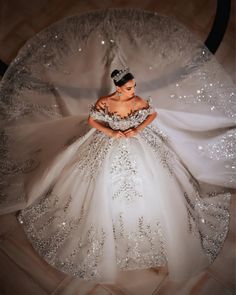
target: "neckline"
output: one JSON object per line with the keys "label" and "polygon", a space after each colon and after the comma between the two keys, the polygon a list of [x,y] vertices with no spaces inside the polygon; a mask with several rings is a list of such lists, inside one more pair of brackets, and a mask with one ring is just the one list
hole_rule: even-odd
{"label": "neckline", "polygon": [[[108,108],[107,104],[104,104],[104,107],[100,109],[101,110],[96,109],[95,104],[95,102],[93,105],[94,111],[101,113],[104,115],[106,115],[112,118],[113,117],[117,117],[121,119],[122,120],[128,119],[130,117],[134,116],[137,112],[151,109],[151,107],[150,102],[148,105],[148,106],[141,109],[131,110],[126,116],[122,116],[116,112],[110,112]],[[149,100],[147,101],[149,102]]]}
{"label": "neckline", "polygon": [[136,113],[140,111],[147,110],[151,107],[149,106],[141,109],[131,110],[126,116],[122,116],[116,112],[109,112],[108,108],[109,107],[105,106],[105,113],[111,117],[118,117],[122,120],[128,119],[128,118],[133,116]]}
{"label": "neckline", "polygon": [[[107,98],[107,104],[105,104],[105,113],[112,117],[113,116],[118,117],[123,120],[123,119],[127,119],[128,118],[136,112],[138,110],[131,110],[127,115],[123,116],[122,116],[116,112],[111,112],[109,111],[108,102],[108,96]],[[133,102],[134,107],[135,105],[136,99],[136,95],[133,96],[133,97],[128,100],[127,100],[123,102],[132,101],[130,100],[134,99]]]}
{"label": "neckline", "polygon": [[[134,99],[134,103],[135,103],[136,95],[134,95],[134,96],[130,98],[125,100],[121,100],[123,102],[127,102],[132,100],[133,99]],[[118,101],[117,102],[120,100],[113,99],[111,97],[107,97],[107,100],[110,99],[114,101]]]}

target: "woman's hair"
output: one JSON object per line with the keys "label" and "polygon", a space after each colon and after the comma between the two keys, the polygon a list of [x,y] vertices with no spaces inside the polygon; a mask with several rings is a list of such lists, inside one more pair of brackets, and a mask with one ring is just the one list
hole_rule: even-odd
{"label": "woman's hair", "polygon": [[134,78],[133,74],[128,72],[129,73],[125,74],[125,76],[120,79],[121,80],[116,81],[113,79],[119,72],[120,71],[116,69],[114,70],[113,70],[111,74],[111,78],[112,78],[115,85],[120,87],[122,86],[129,81],[133,79],[134,79]]}

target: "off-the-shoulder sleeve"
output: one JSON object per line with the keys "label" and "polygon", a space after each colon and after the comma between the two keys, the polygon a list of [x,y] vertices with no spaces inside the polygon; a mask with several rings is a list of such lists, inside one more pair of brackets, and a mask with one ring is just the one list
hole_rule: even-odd
{"label": "off-the-shoulder sleeve", "polygon": [[146,101],[147,101],[148,105],[147,109],[148,109],[149,114],[151,114],[157,111],[155,109],[153,106],[152,100],[151,96],[149,96]]}
{"label": "off-the-shoulder sleeve", "polygon": [[103,120],[104,118],[105,113],[103,109],[99,109],[99,111],[96,107],[96,103],[92,104],[91,103],[89,110],[89,116],[95,120]]}

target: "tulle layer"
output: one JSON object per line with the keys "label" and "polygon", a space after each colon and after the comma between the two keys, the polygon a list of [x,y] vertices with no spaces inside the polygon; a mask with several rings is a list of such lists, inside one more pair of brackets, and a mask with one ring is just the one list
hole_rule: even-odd
{"label": "tulle layer", "polygon": [[62,271],[86,279],[94,279],[105,282],[111,282],[115,280],[118,271],[153,267],[167,264],[171,278],[175,280],[183,280],[198,272],[212,262],[220,250],[228,230],[229,218],[228,210],[230,194],[222,191],[208,191],[208,195],[202,195],[195,179],[168,145],[168,138],[153,125],[149,125],[140,134],[132,138],[118,139],[110,138],[99,131],[92,129],[82,137],[66,148],[57,156],[42,176],[29,190],[29,196],[33,196],[38,200],[22,211],[18,217],[33,245],[42,257],[52,265]]}

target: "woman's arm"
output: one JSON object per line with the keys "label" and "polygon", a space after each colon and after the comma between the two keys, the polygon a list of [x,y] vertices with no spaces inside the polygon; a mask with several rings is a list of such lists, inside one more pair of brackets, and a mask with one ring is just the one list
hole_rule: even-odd
{"label": "woman's arm", "polygon": [[[128,137],[135,136],[137,133],[141,131],[154,120],[157,116],[157,112],[154,112],[147,116],[147,117],[142,123],[135,128],[130,128],[132,129],[127,130],[124,132],[127,138]],[[148,107],[148,102],[145,100],[139,97],[138,98],[138,105],[140,109]]]}
{"label": "woman's arm", "polygon": [[[89,115],[88,119],[87,120],[89,125],[93,127],[107,135],[111,137],[119,138],[120,137],[125,137],[125,135],[123,132],[116,130],[110,129],[112,128],[107,127],[102,123],[101,123],[96,120],[95,120]],[[104,97],[100,97],[102,98],[99,98],[95,105],[95,108],[99,110],[102,109],[100,110],[104,109],[106,102],[106,98]]]}
{"label": "woman's arm", "polygon": [[138,132],[142,131],[145,127],[151,123],[157,116],[157,112],[155,112],[147,116],[147,118],[139,125],[135,128]]}
{"label": "woman's arm", "polygon": [[110,128],[105,126],[101,123],[100,123],[92,118],[90,115],[88,118],[88,124],[93,127],[102,132],[111,137],[118,138],[122,137],[126,137],[124,133],[123,132],[118,130],[114,130]]}
{"label": "woman's arm", "polygon": [[90,115],[88,118],[88,124],[93,127],[109,136],[112,136],[112,131],[114,131],[110,128],[103,125],[105,124],[100,123],[92,118]]}
{"label": "woman's arm", "polygon": [[126,137],[130,137],[134,136],[140,132],[141,131],[155,119],[157,115],[157,112],[155,112],[147,116],[147,118],[139,125],[135,128],[129,129],[125,131],[124,132]]}

